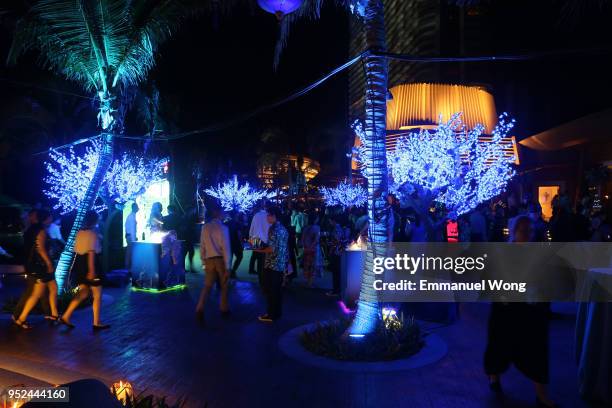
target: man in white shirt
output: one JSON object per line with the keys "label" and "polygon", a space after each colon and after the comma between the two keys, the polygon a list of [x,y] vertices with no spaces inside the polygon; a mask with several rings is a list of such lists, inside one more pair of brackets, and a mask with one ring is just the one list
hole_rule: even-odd
{"label": "man in white shirt", "polygon": [[137,235],[137,224],[136,215],[139,210],[139,208],[136,202],[134,202],[131,207],[131,213],[126,217],[125,226],[125,237],[127,245],[126,252],[126,267],[129,271],[131,267],[131,263],[133,248],[133,243],[138,240]]}
{"label": "man in white shirt", "polygon": [[222,222],[223,211],[217,207],[209,210],[212,219],[202,227],[200,243],[200,254],[205,273],[205,280],[196,309],[196,317],[201,324],[204,324],[204,307],[210,291],[215,282],[219,280],[221,289],[220,304],[220,310],[222,315],[226,317],[229,313],[228,298],[228,287],[230,274],[231,254],[230,238],[228,228]]}
{"label": "man in white shirt", "polygon": [[[268,232],[270,225],[267,220],[267,213],[265,209],[265,205],[262,201],[258,206],[258,210],[254,215],[251,223],[249,235],[251,243],[252,243],[256,240],[260,241],[260,246],[267,243],[268,239]],[[265,254],[252,251],[249,266],[249,274],[258,274],[261,280],[264,264]],[[257,269],[255,269],[255,263],[257,263]]]}

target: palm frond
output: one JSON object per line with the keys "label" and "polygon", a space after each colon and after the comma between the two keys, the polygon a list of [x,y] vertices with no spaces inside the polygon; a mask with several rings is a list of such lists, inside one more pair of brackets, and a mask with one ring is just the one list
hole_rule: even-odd
{"label": "palm frond", "polygon": [[155,53],[159,44],[170,36],[173,31],[190,12],[185,0],[39,0],[34,2],[26,14],[17,24],[7,62],[14,63],[19,56],[30,49],[38,49],[44,66],[80,83],[88,90],[107,90],[120,84],[124,86],[134,85],[143,80],[155,63]]}

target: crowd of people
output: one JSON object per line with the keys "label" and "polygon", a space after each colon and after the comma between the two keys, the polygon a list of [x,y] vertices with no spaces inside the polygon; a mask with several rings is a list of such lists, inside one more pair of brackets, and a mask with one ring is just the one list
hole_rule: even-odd
{"label": "crowd of people", "polygon": [[[364,207],[345,210],[325,207],[321,202],[293,201],[282,204],[258,203],[250,217],[240,212],[225,212],[216,204],[210,205],[199,236],[200,255],[205,274],[204,283],[196,307],[196,317],[203,325],[205,305],[214,286],[218,285],[220,292],[219,311],[225,317],[231,313],[228,295],[231,279],[235,279],[246,249],[251,252],[247,273],[256,275],[266,302],[266,311],[259,316],[261,322],[273,323],[282,317],[283,287],[301,275],[307,287],[312,287],[326,269],[332,274],[332,284],[327,296],[340,296],[340,269],[342,253],[350,242],[367,237],[369,224],[368,212]],[[386,203],[388,238],[394,242],[440,242],[469,241],[473,242],[588,241],[611,241],[612,230],[604,209],[585,199],[574,209],[568,195],[558,195],[552,201],[552,216],[545,221],[540,204],[529,199],[514,205],[507,202],[480,206],[468,214],[452,219],[440,208],[424,208],[417,203],[402,206],[395,196],[388,194]],[[102,273],[99,261],[101,249],[98,226],[98,214],[94,211],[88,212],[74,243],[75,260],[71,275],[77,286],[76,293],[63,314],[59,314],[57,298],[58,289],[54,274],[56,262],[65,243],[57,222],[47,210],[36,209],[29,212],[24,235],[25,266],[29,281],[12,317],[15,325],[28,330],[27,317],[40,301],[46,319],[72,328],[71,315],[81,302],[91,295],[93,300],[93,330],[101,330],[110,327],[100,321],[102,289]],[[548,335],[549,305],[545,303],[494,303],[491,309],[484,362],[491,389],[501,393],[501,376],[512,363],[534,383],[538,404],[542,406],[555,406],[545,390],[548,379]],[[155,203],[148,218],[148,228],[152,234],[158,231],[181,231],[181,236],[190,252],[198,239],[191,233],[198,217],[178,214],[175,207],[169,206],[164,217],[161,203]],[[131,244],[138,240],[136,215],[140,209],[134,203],[124,225],[128,248],[125,261],[129,264]]]}

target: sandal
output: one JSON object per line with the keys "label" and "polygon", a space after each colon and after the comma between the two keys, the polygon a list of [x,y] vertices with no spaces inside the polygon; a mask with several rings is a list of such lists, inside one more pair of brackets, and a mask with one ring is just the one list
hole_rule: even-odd
{"label": "sandal", "polygon": [[94,331],[97,331],[101,330],[108,329],[111,327],[110,324],[101,324],[99,325],[94,325],[92,326]]}
{"label": "sandal", "polygon": [[74,329],[76,326],[73,324],[67,321],[62,317],[57,320],[62,324],[66,326],[70,329]]}
{"label": "sandal", "polygon": [[18,319],[16,319],[12,322],[17,326],[21,328],[21,329],[28,330],[32,328],[27,322],[28,321],[21,321]]}
{"label": "sandal", "polygon": [[48,321],[56,322],[60,320],[59,316],[47,315],[45,315],[44,318],[46,320],[50,320]]}

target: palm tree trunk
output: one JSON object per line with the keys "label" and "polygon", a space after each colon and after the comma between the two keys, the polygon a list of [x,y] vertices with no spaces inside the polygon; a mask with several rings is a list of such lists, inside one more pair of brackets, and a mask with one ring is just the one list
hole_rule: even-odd
{"label": "palm tree trunk", "polygon": [[[373,55],[367,55],[364,62],[366,79],[365,114],[365,136],[372,150],[370,168],[367,175],[368,185],[369,239],[356,315],[348,331],[349,335],[358,336],[370,333],[375,329],[379,314],[377,294],[373,287],[375,276],[373,272],[373,259],[378,255],[383,255],[388,241],[388,218],[385,201],[388,190],[388,184],[386,150],[386,104],[388,73],[388,67],[385,57]],[[366,48],[373,53],[386,51],[384,11],[382,0],[369,0],[365,10],[364,20],[366,33]]]}
{"label": "palm tree trunk", "polygon": [[99,160],[93,177],[89,185],[84,198],[78,209],[76,217],[67,240],[66,245],[59,259],[56,269],[56,278],[59,292],[62,293],[68,289],[69,285],[68,277],[73,261],[75,255],[73,251],[77,232],[82,228],[85,214],[92,208],[97,198],[98,192],[113,158],[113,137],[112,133],[104,133],[102,136],[102,143]]}

